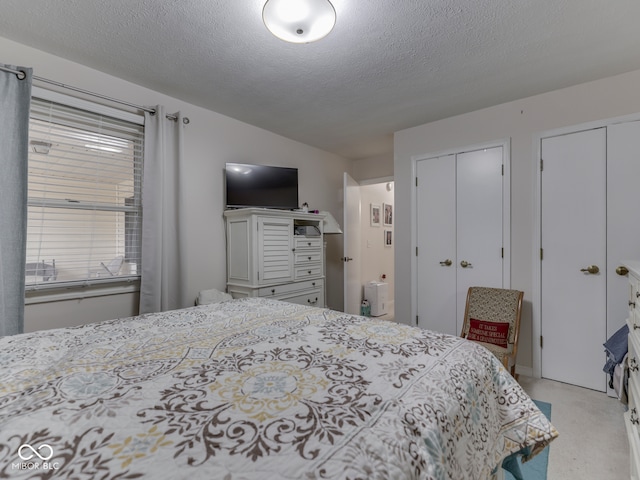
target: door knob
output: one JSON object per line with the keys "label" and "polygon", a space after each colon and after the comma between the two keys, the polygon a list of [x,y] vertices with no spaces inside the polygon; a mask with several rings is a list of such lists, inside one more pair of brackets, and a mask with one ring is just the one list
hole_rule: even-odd
{"label": "door knob", "polygon": [[618,266],[615,271],[616,271],[617,274],[621,276],[625,276],[627,275],[629,271],[628,270],[625,266]]}
{"label": "door knob", "polygon": [[464,260],[463,259],[460,263],[461,267],[464,268],[471,267],[472,265],[471,263]]}
{"label": "door knob", "polygon": [[450,266],[452,265],[452,261],[449,259],[444,260],[446,261],[441,261],[439,262],[441,266]]}
{"label": "door knob", "polygon": [[586,268],[580,269],[581,272],[585,272],[591,274],[595,274],[599,273],[599,267],[595,265],[591,265]]}

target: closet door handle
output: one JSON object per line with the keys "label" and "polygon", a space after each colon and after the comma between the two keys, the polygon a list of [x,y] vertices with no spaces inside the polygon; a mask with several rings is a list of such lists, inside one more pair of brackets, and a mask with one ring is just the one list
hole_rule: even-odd
{"label": "closet door handle", "polygon": [[615,271],[616,271],[617,274],[621,276],[626,276],[628,273],[628,269],[624,266],[618,266]]}
{"label": "closet door handle", "polygon": [[596,265],[589,265],[588,267],[580,269],[581,272],[592,274],[596,274],[599,273],[599,267]]}
{"label": "closet door handle", "polygon": [[450,266],[452,265],[452,261],[449,259],[444,260],[446,261],[441,261],[439,262],[441,266]]}
{"label": "closet door handle", "polygon": [[460,263],[461,267],[464,268],[471,267],[472,265],[471,263],[464,260],[463,259]]}

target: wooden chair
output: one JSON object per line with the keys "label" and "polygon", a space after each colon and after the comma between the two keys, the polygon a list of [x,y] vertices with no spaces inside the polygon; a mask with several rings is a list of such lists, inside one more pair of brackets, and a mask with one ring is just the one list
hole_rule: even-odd
{"label": "wooden chair", "polygon": [[516,380],[515,368],[522,306],[524,292],[516,290],[482,287],[470,287],[467,296],[464,320],[461,337],[477,342],[491,351],[503,364]]}

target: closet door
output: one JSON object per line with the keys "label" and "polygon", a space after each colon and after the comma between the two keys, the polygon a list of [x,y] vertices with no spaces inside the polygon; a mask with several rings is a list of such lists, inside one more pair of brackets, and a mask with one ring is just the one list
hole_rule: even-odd
{"label": "closet door", "polygon": [[502,201],[503,189],[502,161],[503,157],[502,146],[487,149],[457,154],[457,254],[457,324],[459,334],[462,328],[467,293],[470,286],[478,286],[503,288],[502,247],[503,230]]}
{"label": "closet door", "polygon": [[606,339],[606,127],[542,139],[541,150],[543,165],[541,184],[541,238],[542,242],[541,289],[542,377],[601,391],[605,391],[605,377],[602,369],[605,359],[602,345]]}
{"label": "closet door", "polygon": [[640,207],[637,201],[638,182],[640,178],[640,120],[607,126],[607,133],[607,291],[607,338],[624,325],[628,312],[628,277],[615,272],[621,261],[640,259],[640,224],[637,220]]}
{"label": "closet door", "polygon": [[418,323],[420,327],[454,335],[459,334],[456,319],[456,183],[456,168],[455,155],[447,155],[417,162],[417,238],[418,250],[417,263]]}
{"label": "closet door", "polygon": [[418,326],[444,333],[459,335],[461,331],[468,287],[475,285],[497,287],[503,287],[503,260],[502,256],[503,220],[503,146],[421,160],[416,163],[417,184],[416,203],[417,219],[417,304]]}

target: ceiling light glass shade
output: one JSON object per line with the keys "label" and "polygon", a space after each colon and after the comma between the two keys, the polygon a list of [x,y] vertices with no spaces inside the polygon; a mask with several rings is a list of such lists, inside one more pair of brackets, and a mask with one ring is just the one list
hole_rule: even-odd
{"label": "ceiling light glass shade", "polygon": [[308,43],[316,41],[326,36],[334,27],[336,20],[336,12],[330,1],[326,0],[268,0],[263,9],[263,20],[267,28],[277,37],[285,41],[295,43]]}

